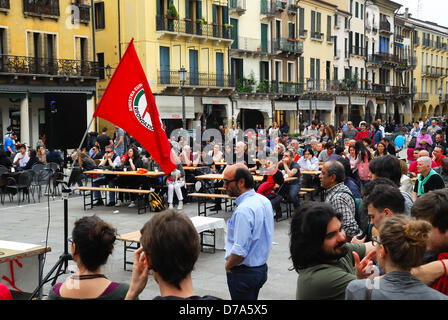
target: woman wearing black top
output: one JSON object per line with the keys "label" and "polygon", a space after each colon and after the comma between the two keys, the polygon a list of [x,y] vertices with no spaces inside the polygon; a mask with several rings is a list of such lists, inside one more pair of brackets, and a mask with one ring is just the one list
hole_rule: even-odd
{"label": "woman wearing black top", "polygon": [[[128,150],[128,156],[124,163],[124,169],[128,171],[136,171],[140,168],[143,168],[143,162],[138,151],[137,147],[133,146]],[[118,177],[117,181],[117,185],[121,188],[138,189],[140,185],[143,185],[145,177],[144,176],[140,177],[134,176],[127,176],[123,175]],[[135,205],[136,194],[131,193],[130,196],[131,201],[129,205],[130,208],[137,206]],[[117,202],[116,206],[120,206],[123,201],[123,193],[119,193],[119,199]]]}
{"label": "woman wearing black top", "polygon": [[38,156],[37,158],[37,153],[35,149],[31,149],[27,152],[29,152],[29,160],[23,168],[23,170],[28,170],[32,168],[32,166],[38,163],[40,163]]}

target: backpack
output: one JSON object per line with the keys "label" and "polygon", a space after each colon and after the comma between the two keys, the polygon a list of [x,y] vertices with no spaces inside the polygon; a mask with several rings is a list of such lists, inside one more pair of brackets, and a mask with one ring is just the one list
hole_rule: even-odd
{"label": "backpack", "polygon": [[152,210],[152,211],[156,212],[159,212],[165,210],[165,206],[161,198],[156,192],[153,191],[149,193],[149,203]]}
{"label": "backpack", "polygon": [[368,180],[370,171],[369,168],[369,164],[368,159],[366,154],[366,158],[364,162],[360,162],[358,165],[358,174],[361,180]]}
{"label": "backpack", "polygon": [[360,198],[356,198],[349,192],[342,190],[338,190],[340,191],[336,191],[334,195],[331,197],[333,198],[335,194],[340,193],[345,193],[350,195],[354,201],[355,205],[355,219],[360,229],[363,223],[362,219],[363,215],[363,210],[362,199]]}

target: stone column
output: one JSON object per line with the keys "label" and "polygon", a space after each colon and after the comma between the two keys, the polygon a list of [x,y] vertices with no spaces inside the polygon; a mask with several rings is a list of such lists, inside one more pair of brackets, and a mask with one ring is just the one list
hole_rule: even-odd
{"label": "stone column", "polygon": [[24,143],[28,146],[30,146],[31,141],[30,140],[30,133],[29,108],[28,97],[28,93],[26,93],[25,98],[21,100],[20,105],[20,143]]}

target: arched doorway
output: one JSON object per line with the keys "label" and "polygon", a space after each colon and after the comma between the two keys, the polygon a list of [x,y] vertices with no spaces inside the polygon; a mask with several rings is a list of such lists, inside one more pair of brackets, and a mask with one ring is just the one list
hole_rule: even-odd
{"label": "arched doorway", "polygon": [[434,108],[431,104],[428,109],[427,116],[428,117],[433,117],[434,115]]}
{"label": "arched doorway", "polygon": [[426,105],[424,105],[421,107],[421,111],[419,119],[421,118],[421,119],[425,120],[427,118],[428,114],[428,109]]}
{"label": "arched doorway", "polygon": [[255,129],[257,124],[261,124],[263,128],[264,126],[265,121],[263,115],[261,111],[249,109],[241,109],[238,115],[237,119],[237,123],[241,125],[241,129],[244,130],[251,129]]}
{"label": "arched doorway", "polygon": [[418,121],[421,116],[421,108],[419,104],[414,104],[412,112],[413,114],[413,119],[414,121]]}
{"label": "arched doorway", "polygon": [[436,117],[441,115],[441,106],[439,105],[437,105],[434,110],[434,116],[436,116]]}
{"label": "arched doorway", "polygon": [[369,100],[366,107],[365,117],[365,121],[369,124],[373,122],[374,110],[374,105],[372,101],[370,100]]}

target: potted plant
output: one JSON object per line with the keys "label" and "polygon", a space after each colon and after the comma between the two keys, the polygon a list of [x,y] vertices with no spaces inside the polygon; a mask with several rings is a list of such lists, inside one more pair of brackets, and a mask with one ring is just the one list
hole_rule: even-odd
{"label": "potted plant", "polygon": [[172,3],[170,3],[167,12],[167,18],[172,19],[177,19],[179,15],[178,14],[177,10],[174,4]]}
{"label": "potted plant", "polygon": [[226,24],[224,25],[226,29],[233,29],[234,26],[231,24]]}
{"label": "potted plant", "polygon": [[208,24],[207,23],[204,18],[199,18],[198,20],[197,18],[197,23],[199,23],[201,28],[202,28],[204,24]]}

